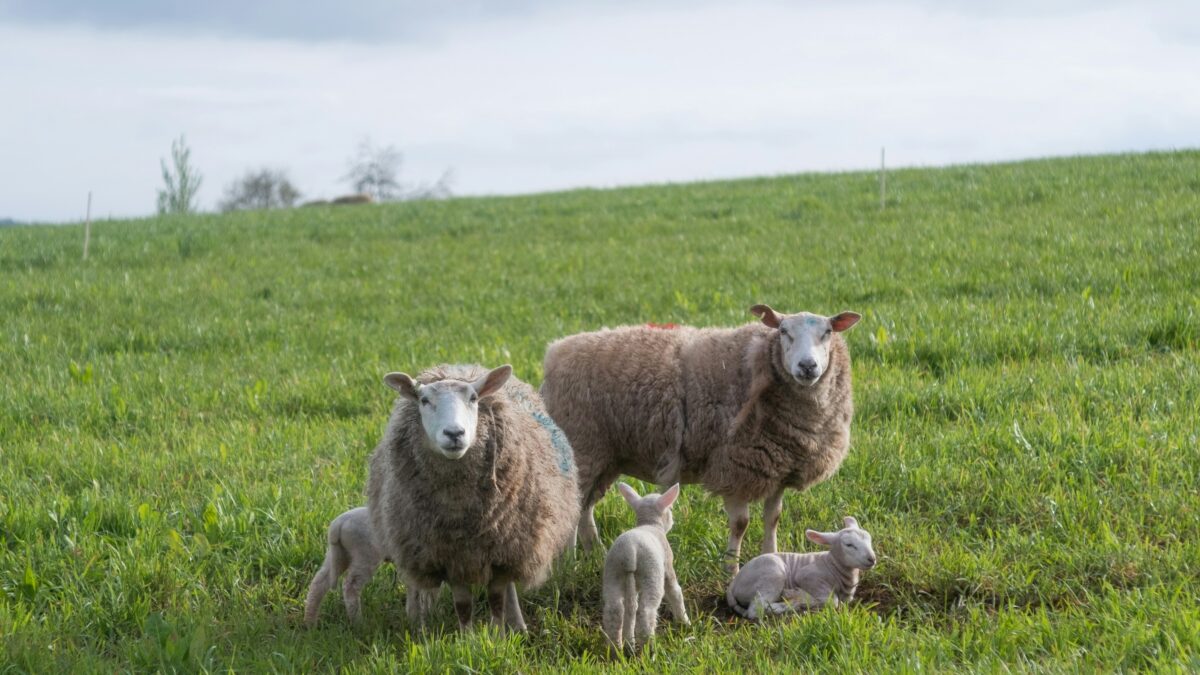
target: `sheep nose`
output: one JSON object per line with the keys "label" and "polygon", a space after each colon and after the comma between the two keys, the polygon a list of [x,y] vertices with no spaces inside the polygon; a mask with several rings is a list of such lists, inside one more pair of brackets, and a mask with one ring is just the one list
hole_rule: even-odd
{"label": "sheep nose", "polygon": [[816,361],[811,359],[799,361],[796,366],[796,375],[808,378],[812,378],[816,375],[817,367]]}
{"label": "sheep nose", "polygon": [[446,428],[443,432],[447,437],[449,439],[456,442],[461,440],[465,433],[465,430],[460,428]]}

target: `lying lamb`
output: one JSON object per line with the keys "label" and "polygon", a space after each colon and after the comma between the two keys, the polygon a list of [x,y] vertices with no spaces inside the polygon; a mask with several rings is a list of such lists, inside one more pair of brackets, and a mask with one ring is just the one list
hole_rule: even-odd
{"label": "lying lamb", "polygon": [[384,559],[373,541],[367,507],[358,507],[336,517],[329,526],[327,536],[327,548],[324,563],[311,581],[305,604],[305,622],[310,626],[316,624],[320,603],[326,594],[344,572],[347,574],[343,587],[343,599],[349,618],[356,623],[361,617],[360,600],[362,591]]}
{"label": "lying lamb", "polygon": [[508,365],[489,371],[477,366],[443,366],[423,372],[416,380],[402,373],[390,373],[384,381],[400,393],[384,436],[370,459],[368,498],[372,526],[379,548],[400,568],[409,586],[409,618],[423,625],[432,598],[443,581],[451,586],[460,628],[469,627],[472,611],[471,585],[486,585],[493,625],[525,630],[515,583],[533,588],[548,577],[553,560],[570,540],[579,514],[579,501],[573,457],[566,439],[546,414],[538,393],[512,375]]}
{"label": "lying lamb", "polygon": [[618,489],[635,512],[637,526],[617,537],[606,557],[603,578],[604,609],[602,622],[604,631],[610,642],[620,650],[625,642],[631,651],[649,641],[654,635],[658,611],[665,592],[672,615],[676,621],[689,624],[682,593],[673,566],[673,553],[665,534],[673,527],[671,506],[679,494],[680,486],[676,483],[662,495],[652,493],[640,498],[632,487],[622,481]]}
{"label": "lying lamb", "polygon": [[726,568],[735,573],[752,501],[764,500],[762,552],[775,552],[777,527],[785,488],[806,489],[835,473],[848,451],[853,410],[849,351],[840,333],[852,327],[861,317],[851,311],[828,317],[805,313],[782,316],[764,304],[750,308],[762,321],[734,329],[634,326],[568,336],[548,346],[541,392],[549,412],[566,433],[575,450],[584,505],[578,533],[585,549],[599,542],[592,509],[618,475],[626,474],[658,484],[698,483],[723,498],[730,526]]}
{"label": "lying lamb", "polygon": [[837,532],[822,533],[807,529],[806,535],[809,540],[829,547],[828,551],[816,553],[781,553],[763,554],[749,561],[734,578],[727,591],[727,602],[734,611],[751,619],[757,619],[765,615],[817,609],[829,604],[835,607],[852,599],[859,581],[859,570],[872,568],[876,563],[870,534],[859,527],[855,517],[844,517],[844,529]]}

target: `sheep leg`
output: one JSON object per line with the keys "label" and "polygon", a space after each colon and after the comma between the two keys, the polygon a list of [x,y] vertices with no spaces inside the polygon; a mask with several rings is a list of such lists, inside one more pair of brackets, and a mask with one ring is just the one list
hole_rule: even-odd
{"label": "sheep leg", "polygon": [[586,504],[582,511],[577,531],[577,539],[579,543],[585,551],[591,551],[599,542],[598,530],[594,518],[594,501]]}
{"label": "sheep leg", "polygon": [[585,552],[598,548],[603,553],[604,547],[600,539],[594,517],[594,506],[604,495],[615,479],[619,474],[611,472],[591,479],[585,479],[581,474],[579,483],[582,490],[582,506],[580,518],[577,530],[577,539]]}
{"label": "sheep leg", "polygon": [[729,519],[730,535],[727,549],[725,553],[725,571],[735,576],[739,570],[740,552],[741,545],[749,520],[749,504],[743,501],[727,497],[724,500],[724,507]]}
{"label": "sheep leg", "polygon": [[506,589],[505,608],[505,614],[507,623],[510,628],[519,632],[524,632],[528,630],[521,610],[516,586],[514,582],[509,582]]}
{"label": "sheep leg", "polygon": [[690,620],[687,614],[681,587],[680,588],[675,571],[672,566],[668,566],[665,575],[665,587],[666,599],[671,611],[674,620],[686,625],[690,625]]}
{"label": "sheep leg", "polygon": [[352,562],[347,573],[343,586],[343,599],[348,616],[353,623],[358,623],[361,619],[361,596],[363,589],[373,576],[378,565],[372,561],[364,561],[357,559]]}
{"label": "sheep leg", "polygon": [[507,593],[508,582],[493,578],[488,585],[487,592],[487,598],[491,616],[491,626],[502,634],[505,632],[505,619],[506,613],[505,609]]}
{"label": "sheep leg", "polygon": [[406,583],[407,587],[406,608],[406,614],[411,625],[420,629],[424,628],[428,615],[434,606],[441,587],[430,589],[420,588],[411,583]]}
{"label": "sheep leg", "polygon": [[305,604],[305,622],[310,626],[315,625],[318,619],[320,604],[326,594],[349,565],[348,555],[339,543],[330,543],[327,548],[325,559],[321,567],[311,581]]}
{"label": "sheep leg", "polygon": [[761,553],[775,553],[777,549],[776,533],[783,507],[783,500],[784,488],[781,487],[778,492],[768,496],[764,501],[763,518],[764,535],[761,547]]}
{"label": "sheep leg", "polygon": [[473,604],[473,599],[469,585],[465,584],[457,584],[452,586],[452,591],[454,606],[459,623],[460,630],[464,631],[468,630],[471,624]]}
{"label": "sheep leg", "polygon": [[662,585],[651,583],[646,583],[639,590],[638,604],[636,610],[636,625],[634,635],[634,649],[645,646],[654,636],[657,620],[658,609],[663,599],[664,589]]}

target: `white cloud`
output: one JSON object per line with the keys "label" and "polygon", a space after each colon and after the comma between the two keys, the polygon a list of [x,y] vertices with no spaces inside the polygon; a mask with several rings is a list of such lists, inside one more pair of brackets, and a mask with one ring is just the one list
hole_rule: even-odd
{"label": "white cloud", "polygon": [[346,188],[337,183],[357,142],[365,134],[406,151],[406,179],[430,181],[453,166],[459,193],[510,192],[873,166],[884,144],[891,162],[935,164],[1057,154],[1196,146],[1200,130],[1200,39],[1178,26],[1198,13],[1186,4],[1074,6],[1054,11],[963,12],[937,3],[791,6],[763,3],[736,7],[627,6],[603,14],[552,9],[524,17],[464,24],[434,43],[368,44],[290,42],[21,27],[0,28],[0,63],[22,65],[0,69],[0,153],[0,217],[78,219],[90,188],[101,214],[132,215],[152,211],[160,159],[177,133],[185,131],[206,181],[201,197],[211,207],[226,183],[253,166],[285,166],[306,194],[326,197]]}

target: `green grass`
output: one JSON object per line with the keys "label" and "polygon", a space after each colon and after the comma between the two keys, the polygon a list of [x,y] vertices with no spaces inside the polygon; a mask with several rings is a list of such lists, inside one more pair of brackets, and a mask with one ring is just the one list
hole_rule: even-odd
{"label": "green grass", "polygon": [[[531,196],[96,223],[89,262],[80,263],[81,226],[5,228],[0,237],[0,672],[163,670],[550,671],[601,668],[648,670],[1200,670],[1200,315],[1200,152],[1188,151],[892,172],[887,210],[879,210],[874,174],[846,173]],[[851,513],[873,532],[881,564],[867,575],[852,608],[758,625],[732,621],[719,606],[725,579],[719,566],[726,528],[718,500],[685,488],[671,537],[694,625],[684,630],[665,623],[654,646],[630,662],[606,658],[599,626],[601,559],[592,556],[564,562],[547,585],[523,598],[532,631],[526,636],[458,635],[445,597],[432,636],[411,636],[403,616],[403,592],[385,567],[364,594],[365,625],[351,628],[333,591],[314,630],[301,627],[301,598],[322,557],[324,528],[333,516],[364,501],[365,460],[381,434],[392,398],[380,376],[446,361],[512,362],[518,376],[538,385],[543,347],[557,336],[604,326],[648,321],[737,326],[756,301],[787,311],[860,311],[865,319],[850,332],[857,406],[852,449],[839,474],[808,492],[788,494],[780,547],[808,551],[804,527],[830,529]],[[631,522],[622,501],[610,494],[597,510],[607,540]],[[754,523],[746,551],[756,551],[762,528]]]}

